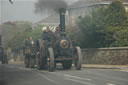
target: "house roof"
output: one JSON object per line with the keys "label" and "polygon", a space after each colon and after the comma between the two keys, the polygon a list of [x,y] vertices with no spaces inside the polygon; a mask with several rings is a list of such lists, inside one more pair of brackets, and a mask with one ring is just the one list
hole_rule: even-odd
{"label": "house roof", "polygon": [[[59,14],[55,13],[54,13],[49,16],[43,19],[36,23],[40,24],[53,25],[59,25],[60,21],[60,18]],[[67,15],[65,18],[66,19],[65,23],[67,23],[68,19]]]}
{"label": "house roof", "polygon": [[54,24],[59,23],[59,18],[57,14],[53,14],[39,21],[38,23],[42,23],[41,24],[43,23],[44,24],[50,24],[48,23]]}

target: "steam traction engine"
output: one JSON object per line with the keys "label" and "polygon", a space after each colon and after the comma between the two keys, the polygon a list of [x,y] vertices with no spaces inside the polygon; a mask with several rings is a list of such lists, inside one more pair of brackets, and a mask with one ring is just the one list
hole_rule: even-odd
{"label": "steam traction engine", "polygon": [[6,55],[2,46],[2,38],[0,34],[0,60],[2,63],[3,64],[7,64],[8,62],[7,55]]}
{"label": "steam traction engine", "polygon": [[60,15],[60,37],[52,42],[48,43],[50,42],[45,41],[42,39],[37,40],[37,48],[38,50],[37,55],[38,53],[37,58],[37,67],[39,70],[49,68],[47,69],[51,72],[54,71],[56,67],[56,63],[62,63],[63,68],[66,69],[70,69],[72,66],[73,61],[74,63],[74,67],[75,65],[76,70],[80,70],[81,69],[82,59],[82,55],[80,47],[78,47],[78,46],[74,48],[72,45],[71,39],[67,38],[65,30],[65,14],[66,10],[63,8],[62,7],[59,11]]}

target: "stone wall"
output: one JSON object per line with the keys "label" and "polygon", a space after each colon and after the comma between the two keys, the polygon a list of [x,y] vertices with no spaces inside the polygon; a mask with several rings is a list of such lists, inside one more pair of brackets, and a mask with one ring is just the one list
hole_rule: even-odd
{"label": "stone wall", "polygon": [[83,63],[86,64],[106,64],[117,65],[121,65],[128,64],[128,47],[113,47],[111,48],[103,48],[89,49],[82,49],[83,57],[84,55]]}

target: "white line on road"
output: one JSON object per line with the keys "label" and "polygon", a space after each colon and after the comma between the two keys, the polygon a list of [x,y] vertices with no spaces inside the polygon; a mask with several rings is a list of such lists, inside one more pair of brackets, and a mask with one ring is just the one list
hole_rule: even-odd
{"label": "white line on road", "polygon": [[18,67],[18,69],[27,71],[31,71],[31,69],[22,67]]}
{"label": "white line on road", "polygon": [[49,81],[54,83],[58,85],[62,85],[64,84],[60,84],[60,83],[55,81],[51,79],[46,76],[39,73],[38,74],[38,75],[48,80]]}
{"label": "white line on road", "polygon": [[16,69],[14,68],[21,70],[31,71],[30,70],[32,69],[21,67],[17,67],[10,65],[6,66],[8,68],[14,69]]}
{"label": "white line on road", "polygon": [[115,85],[117,84],[107,83],[107,85]]}
{"label": "white line on road", "polygon": [[123,70],[118,70],[124,72],[128,72],[128,69],[121,69]]}
{"label": "white line on road", "polygon": [[68,78],[65,79],[69,80],[79,83],[87,85],[96,85],[91,83],[81,81],[79,80]]}
{"label": "white line on road", "polygon": [[64,74],[64,76],[77,79],[82,80],[87,80],[88,81],[92,79],[87,78],[83,78],[75,76]]}
{"label": "white line on road", "polygon": [[5,66],[8,68],[15,68],[12,66],[7,66],[9,67]]}

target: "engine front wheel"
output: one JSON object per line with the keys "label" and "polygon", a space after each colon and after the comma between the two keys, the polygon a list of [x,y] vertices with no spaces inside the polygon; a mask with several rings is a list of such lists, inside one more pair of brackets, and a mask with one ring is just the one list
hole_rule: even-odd
{"label": "engine front wheel", "polygon": [[75,60],[74,61],[76,70],[80,70],[81,69],[82,61],[83,57],[82,54],[80,47],[76,47],[75,50]]}
{"label": "engine front wheel", "polygon": [[47,60],[48,70],[49,72],[53,72],[55,69],[55,64],[54,57],[54,53],[52,48],[48,48],[48,55]]}
{"label": "engine front wheel", "polygon": [[45,70],[46,68],[46,60],[44,56],[40,56],[39,58],[38,56],[37,63],[37,69],[40,70]]}

